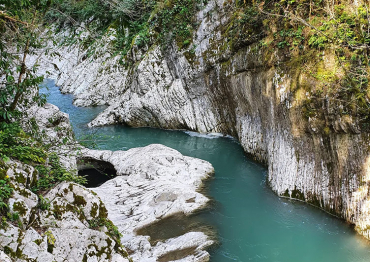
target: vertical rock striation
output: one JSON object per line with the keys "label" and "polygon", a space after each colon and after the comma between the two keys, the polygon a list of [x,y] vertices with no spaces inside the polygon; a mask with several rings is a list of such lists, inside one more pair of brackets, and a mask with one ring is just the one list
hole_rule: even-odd
{"label": "vertical rock striation", "polygon": [[[264,60],[263,55],[256,47],[257,40],[232,50],[223,36],[225,29],[230,23],[231,16],[227,7],[227,1],[219,0],[212,0],[196,15],[199,26],[193,37],[192,49],[179,51],[175,42],[165,50],[156,44],[139,56],[132,55],[134,65],[127,70],[117,65],[117,58],[109,55],[109,41],[99,50],[100,55],[90,59],[84,59],[84,54],[75,46],[68,52],[76,55],[77,59],[73,62],[67,59],[52,61],[58,65],[58,74],[54,75],[63,92],[70,92],[76,95],[75,104],[85,106],[97,104],[106,104],[110,106],[90,123],[90,127],[112,124],[126,124],[132,126],[148,126],[177,129],[186,129],[201,132],[219,132],[237,137],[244,149],[258,160],[268,165],[268,183],[278,195],[300,199],[313,204],[356,225],[357,232],[370,239],[369,225],[370,199],[369,189],[370,177],[369,133],[360,131],[357,121],[348,116],[340,117],[326,107],[322,107],[326,122],[314,117],[306,118],[302,111],[305,96],[305,90],[293,83],[298,76],[292,71],[282,70],[279,64],[285,61],[276,54],[271,55],[277,61],[276,65],[267,64]],[[61,57],[66,57],[67,48],[61,50]],[[327,125],[331,126],[329,131],[322,129]]]}

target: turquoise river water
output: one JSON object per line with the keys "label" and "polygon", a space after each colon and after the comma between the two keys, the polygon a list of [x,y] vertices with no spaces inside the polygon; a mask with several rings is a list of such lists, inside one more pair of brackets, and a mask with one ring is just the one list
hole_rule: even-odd
{"label": "turquoise river water", "polygon": [[267,172],[266,168],[252,161],[246,157],[240,145],[235,139],[223,137],[213,137],[189,132],[164,130],[149,128],[130,128],[122,126],[111,126],[98,128],[93,131],[87,128],[86,124],[94,118],[105,107],[80,108],[72,105],[73,96],[61,94],[53,81],[49,80],[45,82],[49,89],[42,88],[40,92],[49,94],[48,102],[55,104],[64,112],[68,113],[77,137],[93,132],[102,139],[97,141],[97,147],[101,149],[118,150],[125,150],[135,147],[145,146],[154,143],[159,143],[175,149],[186,155],[203,159],[209,161],[215,168],[215,177],[207,182],[206,192],[214,201],[210,208],[196,215],[198,220],[216,229],[220,244],[209,250],[211,255],[211,262],[247,261],[284,262],[370,262],[370,243],[356,233],[350,225],[319,210],[306,204],[279,198],[268,187],[265,180]]}

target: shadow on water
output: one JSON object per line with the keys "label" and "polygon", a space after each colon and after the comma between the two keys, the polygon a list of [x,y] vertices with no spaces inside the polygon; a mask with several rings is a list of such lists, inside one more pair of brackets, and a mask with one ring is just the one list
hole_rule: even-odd
{"label": "shadow on water", "polygon": [[[244,262],[248,261],[267,262],[370,262],[370,245],[364,238],[360,236],[346,223],[306,204],[282,199],[276,196],[266,184],[265,180],[267,172],[266,168],[255,163],[245,156],[244,151],[236,140],[224,138],[211,137],[190,132],[171,131],[148,128],[130,128],[119,126],[109,126],[95,129],[97,134],[102,134],[110,138],[98,144],[98,149],[125,150],[135,147],[140,147],[155,143],[162,144],[173,148],[185,155],[199,158],[211,162],[215,169],[214,178],[206,182],[207,195],[212,196],[216,203],[211,208],[190,217],[178,216],[172,217],[139,230],[138,233],[148,235],[152,238],[153,243],[194,230],[198,231],[204,226],[216,229],[220,245],[210,250],[211,262]],[[50,94],[48,101],[55,104],[63,111],[69,113],[75,132],[79,134],[85,134],[88,130],[86,124],[98,114],[102,108],[78,108],[72,105],[72,97],[68,95],[61,95],[54,83],[49,80]],[[162,261],[180,257],[194,250],[185,250],[177,254],[173,254],[169,257],[162,257]]]}
{"label": "shadow on water", "polygon": [[162,242],[170,238],[178,237],[185,234],[189,232],[203,232],[213,240],[217,243],[215,228],[208,225],[196,214],[188,216],[182,213],[179,213],[163,219],[141,228],[135,232],[139,235],[150,236],[150,243],[155,246],[158,242]]}
{"label": "shadow on water", "polygon": [[196,248],[198,247],[191,247],[183,249],[172,251],[173,252],[169,252],[161,256],[157,259],[157,262],[168,262],[182,259],[190,255],[195,254],[196,254]]}

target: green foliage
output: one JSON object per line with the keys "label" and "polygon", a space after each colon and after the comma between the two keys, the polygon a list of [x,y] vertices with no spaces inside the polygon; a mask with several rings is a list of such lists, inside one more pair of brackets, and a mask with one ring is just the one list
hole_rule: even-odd
{"label": "green foliage", "polygon": [[[349,9],[347,4],[338,4],[333,7],[333,15],[329,17],[316,18],[311,21],[318,25],[318,31],[312,29],[308,44],[311,48],[315,48],[319,50],[333,50],[336,58],[336,72],[333,71],[330,78],[325,78],[321,72],[317,72],[316,78],[323,82],[326,87],[324,94],[334,101],[331,104],[337,107],[337,110],[340,115],[350,115],[358,118],[363,126],[367,126],[366,122],[370,121],[369,115],[370,113],[369,80],[369,73],[368,44],[370,43],[369,22],[370,15],[367,11],[369,7],[362,5],[355,9]],[[313,99],[321,100],[322,95],[314,94]],[[319,103],[315,103],[319,107],[323,106]]]}
{"label": "green foliage", "polygon": [[136,39],[138,45],[144,45],[149,41],[148,32],[148,19],[152,9],[156,2],[152,0],[122,0],[114,1],[92,0],[58,0],[53,4],[53,8],[48,12],[46,16],[49,21],[59,21],[60,27],[67,25],[74,26],[78,23],[89,21],[85,24],[89,29],[95,33],[94,37],[85,39],[83,45],[87,48],[91,48],[90,55],[94,52],[94,48],[93,43],[111,28],[116,29],[116,40],[114,46],[115,52],[126,56],[134,43],[133,40]]}
{"label": "green foliage", "polygon": [[[73,174],[64,169],[61,165],[58,156],[54,153],[48,155],[46,145],[44,145],[29,134],[26,134],[20,127],[18,123],[0,123],[0,157],[5,161],[11,158],[30,164],[38,165],[35,167],[39,172],[40,177],[35,188],[32,189],[36,192],[47,190],[54,186],[57,183],[64,181],[68,181],[85,184],[87,179]],[[5,193],[6,191],[1,191]]]}
{"label": "green foliage", "polygon": [[85,147],[90,148],[96,148],[97,146],[97,140],[96,142],[97,135],[95,134],[89,134],[85,135],[82,135],[78,137],[79,144]]}
{"label": "green foliage", "polygon": [[11,158],[17,159],[24,162],[29,163],[37,163],[41,164],[44,163],[47,155],[45,151],[42,147],[40,143],[35,140],[21,129],[18,123],[8,123],[4,122],[0,124],[0,157],[4,160]]}
{"label": "green foliage", "polygon": [[41,195],[39,195],[39,200],[38,207],[42,210],[48,210],[50,209],[51,203],[49,199],[47,198],[45,198]]}
{"label": "green foliage", "polygon": [[358,23],[368,24],[367,17],[366,9],[364,6],[360,6],[355,12],[348,13],[350,12],[345,11],[345,5],[341,4],[334,7],[335,11],[335,16],[330,19],[321,19],[320,23],[317,18],[316,21],[311,21],[314,22],[319,23],[318,30],[320,31],[312,31],[312,34],[309,40],[309,46],[321,49],[329,47],[328,43],[335,43],[344,46],[356,47],[356,46],[369,43],[370,41],[370,35],[363,32],[362,28],[357,26]]}
{"label": "green foliage", "polygon": [[231,50],[235,51],[254,42],[256,42],[261,39],[265,36],[265,32],[262,30],[263,26],[263,15],[260,14],[256,6],[250,4],[246,4],[245,1],[238,1],[233,8],[233,14],[230,22],[227,26],[224,36],[229,42],[228,44],[231,48]]}
{"label": "green foliage", "polygon": [[[22,162],[35,165],[37,170],[39,171],[39,179],[36,186],[33,190],[37,192],[41,190],[48,190],[57,183],[64,181],[68,181],[85,184],[87,179],[73,174],[64,169],[61,165],[58,157],[55,153],[47,154],[47,145],[44,144],[36,139],[37,135],[33,134],[33,135],[25,133],[20,127],[18,122],[10,123],[2,122],[4,123],[0,123],[0,159],[6,161],[9,159],[16,159]],[[37,130],[32,130],[37,133]],[[0,178],[5,177],[1,175]]]}
{"label": "green foliage", "polygon": [[[46,191],[53,187],[56,184],[63,181],[69,181],[81,184],[86,184],[86,178],[71,173],[64,169],[60,163],[59,158],[55,153],[47,153],[47,149],[48,145],[45,145],[36,139],[37,136],[25,133],[20,127],[18,122],[10,123],[2,122],[4,123],[0,123],[0,159],[2,162],[11,159],[16,159],[22,162],[35,165],[39,173],[39,179],[36,186],[33,189],[34,192]],[[4,206],[3,200],[6,199],[11,189],[7,190],[9,180],[5,179],[5,171],[0,168],[0,181],[2,189],[0,193],[0,208]],[[40,198],[41,209],[48,206],[47,200]],[[32,130],[37,133],[37,130]],[[1,194],[5,194],[2,197]]]}
{"label": "green foliage", "polygon": [[3,178],[5,179],[0,179],[0,213],[1,213],[8,210],[7,201],[12,195],[13,193],[13,189],[10,184],[10,181],[8,177]]}
{"label": "green foliage", "polygon": [[[368,2],[360,2],[356,7],[346,2],[331,2],[319,0],[277,0],[266,3],[261,1],[255,2],[254,7],[258,11],[255,16],[263,20],[263,26],[260,27],[267,37],[262,42],[261,49],[265,51],[265,60],[272,65],[280,64],[282,70],[297,75],[297,81],[292,83],[292,87],[303,87],[308,95],[307,101],[303,101],[303,111],[304,115],[321,119],[327,119],[324,112],[334,112],[340,116],[347,115],[356,119],[364,126],[369,126],[370,102],[369,68],[370,18]],[[235,10],[236,17],[240,17],[241,9],[245,10],[254,5],[244,1]],[[246,32],[253,27],[253,23],[248,22],[244,31]]]}
{"label": "green foliage", "polygon": [[46,236],[47,236],[48,245],[50,245],[54,246],[56,241],[55,237],[54,236],[50,230],[49,230],[44,233],[45,235]]}
{"label": "green foliage", "polygon": [[[183,44],[187,40],[192,38],[192,33],[196,25],[194,19],[194,13],[198,10],[199,6],[203,1],[185,0],[173,0],[171,1],[166,1],[163,7],[157,6],[158,10],[157,15],[152,22],[156,27],[155,28],[158,33],[164,47],[168,45],[172,39],[175,39],[181,48]],[[188,45],[189,43],[185,44]]]}
{"label": "green foliage", "polygon": [[120,243],[120,239],[122,236],[118,229],[110,220],[105,218],[98,217],[91,220],[88,220],[89,226],[92,229],[99,229],[99,227],[103,227],[104,226],[107,228],[109,235],[119,243]]}
{"label": "green foliage", "polygon": [[28,68],[25,63],[27,55],[32,54],[36,48],[40,48],[43,40],[40,36],[40,30],[37,30],[37,25],[42,23],[42,19],[50,1],[36,0],[0,0],[0,8],[1,12],[0,17],[0,74],[3,78],[3,82],[0,88],[0,122],[5,121],[9,122],[13,119],[19,117],[21,113],[16,109],[20,101],[25,106],[32,101],[41,104],[45,102],[44,98],[39,96],[35,90],[38,90],[38,86],[43,80],[43,76],[36,75],[37,67],[37,63]]}
{"label": "green foliage", "polygon": [[17,212],[12,213],[8,212],[7,215],[8,219],[13,222],[15,222],[19,220],[19,213]]}
{"label": "green foliage", "polygon": [[86,178],[73,174],[69,172],[62,167],[60,163],[59,158],[55,153],[50,154],[48,159],[49,161],[47,165],[39,165],[35,167],[39,172],[39,179],[36,186],[32,189],[34,192],[47,191],[58,183],[63,181],[67,181],[74,182],[80,184],[86,184]]}
{"label": "green foliage", "polygon": [[93,54],[95,49],[94,42],[112,28],[116,31],[116,39],[113,48],[115,53],[122,55],[122,63],[127,56],[134,45],[141,47],[148,46],[159,41],[165,48],[174,38],[181,48],[189,46],[192,38],[192,33],[196,25],[194,19],[194,13],[207,1],[203,0],[166,0],[162,1],[146,0],[120,0],[114,1],[92,0],[59,0],[54,3],[53,8],[47,13],[47,19],[51,21],[59,20],[60,27],[67,25],[75,26],[76,23],[86,22],[85,25],[94,33],[92,38],[85,38],[82,43],[85,48],[89,48],[89,55]]}
{"label": "green foliage", "polygon": [[301,49],[303,49],[303,45],[305,38],[303,34],[303,32],[304,26],[299,26],[296,28],[283,29],[276,33],[274,35],[275,39],[280,39],[280,42],[278,42],[277,47],[279,48],[283,48],[292,46],[292,48],[297,47],[297,46]]}

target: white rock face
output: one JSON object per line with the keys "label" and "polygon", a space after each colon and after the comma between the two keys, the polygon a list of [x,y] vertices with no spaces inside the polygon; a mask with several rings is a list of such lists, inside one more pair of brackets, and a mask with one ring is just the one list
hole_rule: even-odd
{"label": "white rock face", "polygon": [[[206,115],[203,115],[201,108],[210,104],[206,96],[204,96],[202,90],[199,90],[193,94],[188,92],[186,83],[171,72],[169,61],[164,60],[160,47],[156,46],[147,53],[143,60],[141,60],[134,75],[134,81],[130,84],[130,88],[123,94],[112,102],[109,108],[99,115],[89,126],[98,126],[117,123],[125,123],[132,126],[142,126],[149,125],[157,127],[176,128],[180,129],[184,128],[192,130],[207,131],[218,131],[214,128],[217,124],[212,112],[205,111]],[[179,57],[181,66],[175,70],[182,70],[188,74],[193,74],[190,65],[184,57]],[[207,121],[198,121],[202,118]]]}
{"label": "white rock face", "polygon": [[[30,107],[27,120],[33,118],[37,123],[44,142],[52,145],[52,150],[56,150],[60,156],[63,165],[73,173],[77,170],[76,157],[91,160],[110,162],[117,171],[118,176],[95,190],[99,195],[77,184],[63,182],[52,189],[41,199],[30,190],[38,180],[38,173],[34,167],[15,161],[8,162],[7,174],[13,183],[15,190],[13,197],[7,202],[11,213],[18,213],[20,222],[17,227],[10,224],[0,232],[0,247],[11,254],[21,254],[19,261],[84,261],[127,261],[125,250],[116,246],[116,241],[104,232],[111,230],[101,219],[111,219],[123,236],[121,241],[130,248],[134,261],[156,261],[162,257],[181,257],[181,261],[193,261],[200,262],[209,260],[209,253],[204,250],[214,242],[202,232],[192,232],[153,246],[150,244],[148,236],[136,236],[136,230],[175,214],[182,213],[188,215],[206,205],[209,199],[197,192],[203,181],[215,172],[212,165],[206,161],[184,156],[177,151],[161,145],[151,145],[147,147],[115,152],[84,149],[75,151],[74,148],[81,148],[71,137],[72,133],[68,115],[59,111],[55,105],[47,104],[42,107]],[[64,138],[69,140],[64,146]],[[26,130],[28,121],[24,121]]]}
{"label": "white rock face", "polygon": [[257,159],[269,165],[268,183],[277,194],[302,199],[342,217],[357,226],[358,233],[370,237],[370,222],[367,218],[369,211],[370,192],[363,189],[363,181],[368,181],[370,148],[370,133],[360,133],[358,123],[349,117],[342,117],[333,121],[331,134],[326,134],[318,131],[325,125],[315,118],[305,120],[302,111],[302,101],[295,97],[296,90],[292,90],[291,75],[281,73],[275,66],[267,68],[262,55],[255,51],[254,44],[233,51],[231,46],[223,36],[223,30],[230,22],[231,15],[228,11],[228,1],[220,0],[212,0],[196,15],[199,26],[193,37],[194,55],[189,57],[187,49],[179,51],[177,45],[169,46],[167,52],[162,52],[160,47],[153,46],[147,50],[135,50],[136,67],[131,69],[130,74],[122,67],[115,67],[117,58],[110,58],[108,41],[96,56],[84,59],[84,53],[76,46],[61,48],[60,60],[51,59],[58,67],[53,76],[57,79],[63,91],[73,93],[78,105],[109,104],[108,108],[93,121],[90,126],[122,123],[134,126],[152,126],[156,127],[186,129],[202,132],[219,132],[237,137],[245,150]]}
{"label": "white rock face", "polygon": [[[155,246],[155,250],[153,256],[155,258],[162,258],[166,256],[174,260],[184,262],[191,261],[204,262],[209,261],[209,255],[206,251],[202,250],[212,244],[212,241],[208,240],[206,236],[199,232],[190,232],[186,234],[176,238],[165,241],[164,243],[160,242]],[[175,256],[171,258],[169,255],[171,255],[171,252],[178,252],[178,250],[184,251],[188,249],[195,249],[195,253],[190,256],[182,258],[176,257]],[[153,262],[158,260],[152,260]]]}
{"label": "white rock face", "polygon": [[[38,55],[29,56],[27,63],[30,66],[36,63],[41,64],[38,74],[44,74],[56,80],[56,84],[63,87],[61,91],[65,93],[73,93],[75,97],[74,103],[79,106],[103,105],[110,104],[112,99],[125,92],[126,77],[128,72],[119,64],[120,56],[112,57],[111,43],[115,38],[116,32],[111,28],[102,39],[96,43],[96,49],[92,55],[86,50],[81,50],[78,43],[71,46],[63,44],[53,48],[51,55],[45,56],[41,51]],[[70,32],[66,31],[55,36],[53,40],[64,44],[65,39],[69,37]],[[83,40],[88,33],[82,31],[79,40]],[[101,73],[106,76],[104,79],[100,78]],[[50,41],[50,46],[54,45]],[[84,28],[82,24],[80,28]]]}
{"label": "white rock face", "polygon": [[136,236],[135,231],[150,224],[175,214],[182,213],[188,215],[206,205],[209,199],[196,191],[202,185],[202,181],[210,176],[214,171],[212,165],[206,161],[184,156],[175,150],[159,144],[154,144],[141,148],[136,148],[125,151],[117,151],[113,152],[107,151],[83,150],[81,157],[87,161],[93,159],[111,163],[117,171],[117,177],[92,190],[96,192],[107,208],[109,217],[123,235],[122,240],[124,246],[128,247],[133,251],[132,258],[136,261],[157,261],[156,259],[171,252],[180,251],[186,248],[195,248],[190,254],[184,257],[182,261],[208,261],[209,255],[204,249],[213,243],[203,232],[192,232],[178,238],[169,240],[151,247],[147,237],[141,236]]}
{"label": "white rock face", "polygon": [[80,147],[73,137],[73,133],[68,114],[60,111],[58,107],[47,102],[44,106],[40,107],[36,105],[33,106],[27,110],[27,117],[23,124],[24,129],[28,131],[32,130],[32,127],[28,126],[29,120],[34,119],[39,128],[39,133],[44,144],[49,145],[50,151],[57,152],[63,166],[70,170],[78,171],[77,170],[76,162],[74,156],[79,147]]}
{"label": "white rock face", "polygon": [[12,262],[12,261],[4,252],[0,250],[0,261],[5,262]]}
{"label": "white rock face", "polygon": [[[110,223],[107,217],[107,210],[97,195],[91,191],[79,185],[66,182],[61,183],[44,196],[44,207],[37,206],[41,201],[38,196],[31,192],[30,189],[38,179],[38,174],[32,166],[15,161],[9,161],[5,165],[10,180],[15,190],[13,196],[8,200],[9,212],[13,214],[18,213],[19,220],[14,222],[17,226],[7,222],[2,222],[0,229],[0,261],[15,261],[19,262],[28,261],[46,262],[55,261],[59,262],[70,261],[78,262],[85,261],[128,262],[127,254],[123,247],[116,246],[116,241],[110,235],[108,228],[99,229],[99,223]],[[8,253],[12,260],[3,253]]]}

